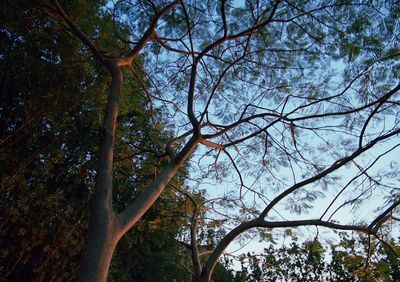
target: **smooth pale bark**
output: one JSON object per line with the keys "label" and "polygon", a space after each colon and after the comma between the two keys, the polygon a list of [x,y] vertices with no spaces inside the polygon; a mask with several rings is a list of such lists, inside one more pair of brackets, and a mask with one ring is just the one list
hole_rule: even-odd
{"label": "smooth pale bark", "polygon": [[120,227],[112,206],[113,164],[113,150],[115,138],[115,132],[117,124],[117,120],[119,101],[121,93],[122,77],[121,71],[114,60],[109,60],[107,63],[112,76],[111,86],[106,113],[102,127],[100,131],[100,137],[101,141],[98,156],[98,164],[95,188],[91,203],[91,213],[89,225],[89,235],[86,247],[81,258],[80,266],[77,277],[77,281],[106,281],[110,264],[115,247],[120,237]]}
{"label": "smooth pale bark", "polygon": [[68,15],[58,1],[54,0],[55,9],[71,30],[91,51],[96,59],[104,65],[110,72],[112,78],[107,107],[100,134],[100,144],[99,149],[96,182],[91,202],[88,240],[81,259],[77,276],[77,281],[106,281],[113,253],[119,240],[141,217],[147,211],[160,195],[171,178],[175,175],[181,164],[185,161],[196,146],[198,142],[191,139],[182,151],[164,170],[135,202],[129,206],[125,212],[119,216],[114,212],[112,204],[113,182],[113,152],[115,140],[115,132],[117,124],[118,109],[123,79],[120,67],[131,65],[141,50],[154,35],[154,31],[160,18],[171,10],[178,4],[179,0],[174,1],[155,14],[150,26],[144,33],[140,40],[127,56],[121,58],[111,59],[105,58],[95,45],[79,28]]}
{"label": "smooth pale bark", "polygon": [[122,81],[122,74],[117,62],[113,60],[108,60],[107,66],[112,75],[111,89],[108,101],[106,113],[100,135],[101,139],[99,154],[98,167],[94,192],[91,204],[91,216],[89,226],[89,234],[87,244],[81,259],[80,266],[77,277],[78,281],[94,281],[99,282],[107,281],[108,273],[113,253],[117,244],[120,239],[143,215],[154,203],[161,194],[168,183],[176,174],[179,168],[191,154],[198,144],[200,137],[195,134],[177,155],[135,201],[122,213],[118,215],[114,212],[112,204],[113,172],[113,150],[115,139],[115,131],[117,126],[118,104],[121,93]]}
{"label": "smooth pale bark", "polygon": [[193,217],[191,231],[191,242],[192,260],[195,271],[195,276],[200,278],[202,269],[201,267],[200,256],[199,251],[197,245],[197,236],[198,220],[196,212],[195,213]]}
{"label": "smooth pale bark", "polygon": [[[104,200],[94,197],[94,204],[97,207],[93,211],[89,234],[89,238],[88,243],[82,258],[80,270],[78,274],[78,281],[106,281],[113,253],[117,244],[120,239],[143,215],[154,203],[163,191],[170,180],[174,176],[181,165],[190,155],[196,147],[199,140],[192,138],[186,145],[176,159],[166,166],[153,182],[146,189],[125,211],[117,216],[112,209],[112,201],[107,205]],[[104,193],[108,196],[108,191]]]}
{"label": "smooth pale bark", "polygon": [[135,201],[126,208],[122,213],[118,215],[119,221],[122,226],[122,232],[127,232],[143,215],[154,203],[158,198],[161,194],[166,186],[169,182],[176,174],[181,165],[187,160],[197,146],[200,138],[195,133],[192,137],[178,154],[160,173],[146,189],[143,193],[139,195]]}
{"label": "smooth pale bark", "polygon": [[118,230],[118,226],[116,226],[116,221],[108,219],[104,219],[102,223],[98,221],[89,228],[89,233],[90,241],[89,239],[81,259],[79,270],[77,277],[77,281],[107,281],[109,269],[115,248],[120,238]]}

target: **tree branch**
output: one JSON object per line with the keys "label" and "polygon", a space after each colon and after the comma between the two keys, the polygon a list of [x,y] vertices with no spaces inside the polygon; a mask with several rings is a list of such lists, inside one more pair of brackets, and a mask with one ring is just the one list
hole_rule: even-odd
{"label": "tree branch", "polygon": [[265,228],[284,228],[306,226],[319,226],[326,227],[332,229],[342,230],[357,231],[369,234],[373,233],[371,229],[367,226],[349,225],[337,224],[332,222],[324,221],[317,219],[304,220],[284,221],[266,221],[260,218],[258,218],[250,221],[244,222],[232,230],[220,241],[212,254],[207,261],[202,271],[207,274],[207,278],[210,279],[213,271],[220,257],[231,242],[238,236],[244,232],[250,229],[258,227]]}
{"label": "tree branch", "polygon": [[119,220],[122,227],[123,234],[129,230],[143,215],[153,204],[158,198],[164,190],[164,189],[169,182],[174,176],[180,167],[188,158],[192,152],[196,147],[199,141],[197,138],[192,137],[177,155],[157,176],[150,185],[146,188],[144,192],[137,197],[123,212],[118,215]]}
{"label": "tree branch", "polygon": [[104,60],[104,58],[100,51],[98,49],[94,44],[79,28],[72,20],[67,14],[63,8],[60,4],[58,0],[54,0],[54,3],[57,11],[62,18],[67,24],[72,31],[81,41],[83,43],[89,48],[95,57],[97,59],[104,64],[104,65],[108,67]]}
{"label": "tree branch", "polygon": [[373,221],[372,221],[368,227],[374,230],[376,230],[384,223],[388,220],[387,216],[395,209],[399,206],[400,202],[400,198],[397,200],[391,205],[383,212]]}
{"label": "tree branch", "polygon": [[164,7],[161,12],[157,13],[156,14],[153,19],[149,27],[133,49],[125,56],[121,58],[117,59],[118,66],[128,66],[132,64],[132,63],[148,41],[153,37],[155,33],[155,29],[157,26],[158,22],[162,16],[163,16],[173,9],[180,1],[181,0],[178,0],[174,1],[170,4]]}
{"label": "tree branch", "polygon": [[374,146],[380,141],[387,139],[396,135],[400,133],[400,128],[389,133],[376,138],[364,146],[358,149],[348,156],[340,159],[334,162],[330,167],[314,176],[309,178],[294,185],[283,192],[273,199],[269,205],[268,205],[260,215],[260,219],[266,217],[270,210],[281,200],[296,190],[304,186],[314,182],[345,165],[347,163],[360,155]]}

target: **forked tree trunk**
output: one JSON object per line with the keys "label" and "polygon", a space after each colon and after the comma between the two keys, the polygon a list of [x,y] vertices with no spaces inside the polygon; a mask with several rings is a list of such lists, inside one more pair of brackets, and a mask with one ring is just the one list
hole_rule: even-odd
{"label": "forked tree trunk", "polygon": [[114,211],[112,206],[113,170],[113,150],[117,117],[119,96],[121,92],[122,76],[120,69],[113,61],[109,61],[109,65],[112,75],[111,91],[108,101],[107,110],[101,134],[101,144],[99,150],[99,157],[98,174],[96,178],[96,184],[91,204],[91,217],[89,227],[89,234],[87,244],[82,257],[78,273],[77,280],[84,282],[103,282],[107,281],[107,277],[114,250],[119,240],[142,216],[154,203],[163,191],[170,180],[175,175],[179,168],[190,155],[197,145],[199,141],[199,136],[195,134],[174,158],[169,165],[164,168],[142,194],[132,203],[127,207],[125,211],[118,215]]}
{"label": "forked tree trunk", "polygon": [[212,273],[207,272],[203,271],[200,276],[196,277],[195,280],[197,282],[212,282],[212,278],[211,277]]}
{"label": "forked tree trunk", "polygon": [[101,140],[98,155],[98,163],[96,180],[91,207],[91,216],[89,226],[89,234],[86,246],[81,259],[77,277],[78,281],[91,282],[106,282],[113,253],[119,240],[141,217],[147,211],[160,195],[169,181],[176,173],[178,169],[188,157],[198,143],[198,138],[190,140],[177,156],[173,163],[158,176],[144,193],[121,214],[117,215],[113,209],[112,203],[113,183],[113,154],[119,102],[123,80],[121,66],[131,66],[141,50],[153,36],[156,27],[160,18],[173,9],[180,1],[176,0],[167,5],[157,12],[152,20],[150,25],[136,45],[127,56],[116,59],[106,59],[89,38],[84,34],[63,9],[58,0],[54,0],[55,8],[68,25],[73,33],[91,50],[93,54],[110,72],[112,79],[106,112],[100,132]]}
{"label": "forked tree trunk", "polygon": [[113,254],[116,246],[120,238],[115,232],[116,227],[112,227],[116,224],[110,223],[102,225],[98,225],[97,228],[93,228],[89,233],[89,239],[81,259],[80,267],[78,272],[77,281],[84,282],[94,281],[98,282],[103,281],[107,281],[108,274]]}

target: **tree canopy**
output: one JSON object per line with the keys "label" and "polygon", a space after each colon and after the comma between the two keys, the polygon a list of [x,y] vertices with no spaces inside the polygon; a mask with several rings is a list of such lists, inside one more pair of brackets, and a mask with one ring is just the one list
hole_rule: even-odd
{"label": "tree canopy", "polygon": [[[106,281],[114,250],[121,239],[131,228],[138,228],[139,221],[156,202],[170,195],[162,209],[154,209],[161,215],[168,209],[175,220],[185,222],[186,232],[181,244],[190,250],[195,280],[210,281],[214,269],[228,246],[236,239],[255,237],[268,241],[293,228],[311,225],[322,238],[324,228],[361,232],[369,239],[390,246],[388,234],[398,232],[399,166],[395,156],[399,154],[399,21],[400,5],[392,1],[278,1],[147,1],[143,0],[95,2],[54,0],[7,6],[1,32],[7,43],[1,50],[3,94],[6,107],[1,108],[3,158],[7,163],[2,182],[3,211],[19,213],[37,196],[41,205],[60,205],[57,213],[51,213],[56,223],[71,213],[71,222],[80,223],[79,218],[87,215],[87,202],[91,199],[88,237],[79,268],[78,281]],[[86,199],[69,208],[63,204],[68,188],[75,197]],[[174,204],[192,203],[182,214],[172,212]],[[37,217],[38,224],[49,224],[44,231],[61,225]],[[8,228],[16,228],[6,217],[2,222]],[[28,218],[32,208],[21,213]],[[168,222],[168,217],[162,216],[158,220]],[[176,231],[168,238],[179,237]],[[9,192],[20,188],[22,193]],[[367,248],[368,258],[373,249]]]}

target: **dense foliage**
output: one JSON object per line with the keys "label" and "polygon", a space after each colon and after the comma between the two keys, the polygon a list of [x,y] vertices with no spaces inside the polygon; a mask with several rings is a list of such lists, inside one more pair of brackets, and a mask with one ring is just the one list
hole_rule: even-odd
{"label": "dense foliage", "polygon": [[[393,239],[389,240],[394,249],[386,245],[381,245],[376,242],[367,242],[367,238],[363,237],[351,237],[347,233],[340,233],[341,238],[340,242],[331,245],[327,247],[323,245],[317,240],[309,241],[301,243],[294,241],[289,244],[278,247],[271,244],[268,248],[265,248],[263,253],[257,255],[250,253],[240,256],[241,266],[241,270],[237,271],[231,281],[328,281],[398,281],[400,273],[400,259],[396,254],[399,250],[399,246]],[[370,250],[376,248],[373,252],[368,255],[368,249]],[[227,265],[231,264],[233,260],[227,260]]]}

